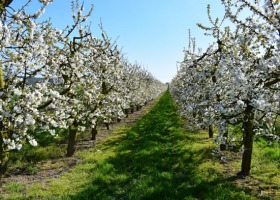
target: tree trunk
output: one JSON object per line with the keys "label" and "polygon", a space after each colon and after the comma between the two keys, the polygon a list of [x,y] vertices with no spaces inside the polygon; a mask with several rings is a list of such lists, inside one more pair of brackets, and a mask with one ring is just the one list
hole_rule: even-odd
{"label": "tree trunk", "polygon": [[92,138],[91,136],[91,140],[96,140],[96,136],[98,132],[97,131],[97,127],[96,124],[94,128],[92,128],[91,132]]}
{"label": "tree trunk", "polygon": [[0,154],[0,163],[1,161],[0,166],[0,186],[2,185],[2,181],[3,177],[5,174],[7,170],[7,167],[9,158],[9,154],[6,150],[6,152],[2,152],[2,148],[0,151],[1,151]]}
{"label": "tree trunk", "polygon": [[119,118],[117,118],[117,122],[121,122],[121,119]]}
{"label": "tree trunk", "polygon": [[69,136],[68,143],[67,152],[66,156],[69,157],[73,156],[75,152],[76,138],[77,134],[77,130],[78,124],[76,120],[75,119],[73,123],[71,127],[70,125],[69,132]]}
{"label": "tree trunk", "polygon": [[220,144],[220,149],[221,151],[225,151],[227,148],[227,142],[228,134],[228,130],[223,134],[223,138],[224,142]]}
{"label": "tree trunk", "polygon": [[193,112],[192,114],[194,119],[195,117],[196,119],[196,113]]}
{"label": "tree trunk", "polygon": [[0,67],[0,89],[3,89],[5,87],[4,76],[3,70],[1,64]]}
{"label": "tree trunk", "polygon": [[[3,132],[4,130],[3,125],[1,120],[0,125],[0,187],[2,184],[2,179],[7,170],[7,166],[9,158],[9,153],[7,148],[4,143],[3,139],[4,137]],[[4,77],[3,68],[2,70],[2,65],[0,65],[0,90],[2,90],[5,86]],[[0,15],[1,15],[3,11],[2,8],[3,8],[1,4]],[[2,4],[4,3],[3,1]],[[5,5],[6,7],[6,4]]]}
{"label": "tree trunk", "polygon": [[213,126],[211,125],[210,124],[208,128],[209,138],[213,138]]}
{"label": "tree trunk", "polygon": [[9,153],[8,150],[5,145],[3,141],[3,132],[1,131],[3,131],[1,128],[0,139],[0,187],[2,184],[2,179],[7,170],[7,166],[9,157]]}
{"label": "tree trunk", "polygon": [[105,125],[108,131],[109,129],[110,131],[109,124],[109,123],[105,123]]}
{"label": "tree trunk", "polygon": [[253,146],[254,127],[253,122],[254,116],[253,107],[252,107],[249,105],[248,105],[245,111],[245,115],[243,121],[243,126],[244,130],[243,134],[244,150],[242,159],[241,170],[242,171],[237,174],[244,176],[248,176],[250,173],[252,156]]}
{"label": "tree trunk", "polygon": [[134,112],[134,107],[131,107],[131,114],[135,113]]}
{"label": "tree trunk", "polygon": [[128,118],[129,112],[129,110],[127,109],[124,110],[126,117],[127,118]]}

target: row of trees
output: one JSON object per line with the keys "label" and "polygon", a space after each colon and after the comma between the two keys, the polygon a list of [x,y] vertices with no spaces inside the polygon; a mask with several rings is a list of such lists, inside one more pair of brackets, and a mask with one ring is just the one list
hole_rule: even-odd
{"label": "row of trees", "polygon": [[11,1],[2,3],[1,7],[0,28],[0,150],[0,180],[6,170],[10,150],[19,149],[27,142],[36,147],[37,143],[31,133],[35,131],[55,135],[57,129],[69,129],[69,139],[67,151],[67,156],[73,156],[75,149],[75,143],[77,131],[91,128],[92,138],[94,140],[97,133],[97,124],[103,122],[108,126],[114,120],[120,120],[128,114],[128,110],[138,108],[154,98],[164,90],[164,85],[138,64],[131,64],[125,59],[115,43],[108,38],[106,34],[102,29],[102,38],[95,38],[91,32],[90,27],[84,24],[92,12],[92,8],[88,13],[83,14],[84,4],[80,5],[78,1],[72,1],[72,9],[73,25],[61,30],[54,27],[50,21],[38,21],[39,17],[44,13],[44,9],[52,1],[44,0],[40,9],[34,13],[27,15],[26,8],[31,1],[27,1],[20,9],[16,10],[8,6]]}
{"label": "row of trees", "polygon": [[[218,128],[219,134],[215,140],[221,144],[221,151],[227,147],[232,148],[237,148],[242,147],[242,151],[243,155],[240,175],[246,176],[250,173],[254,136],[258,134],[279,140],[279,132],[277,133],[275,128],[277,123],[279,123],[280,105],[280,14],[280,2],[275,0],[257,0],[253,1],[245,0],[223,0],[221,1],[225,8],[225,17],[221,20],[217,19],[213,20],[210,14],[210,5],[208,8],[208,16],[212,26],[208,27],[198,24],[203,29],[214,38],[215,42],[207,48],[205,52],[195,50],[195,39],[191,38],[189,47],[185,52],[185,56],[177,75],[172,82],[171,91],[180,108],[182,116],[190,118],[193,123],[202,127],[209,127],[209,135],[212,136],[213,125]],[[242,132],[242,140],[238,143],[234,143],[238,132]],[[229,18],[230,26],[223,26],[223,22]]]}

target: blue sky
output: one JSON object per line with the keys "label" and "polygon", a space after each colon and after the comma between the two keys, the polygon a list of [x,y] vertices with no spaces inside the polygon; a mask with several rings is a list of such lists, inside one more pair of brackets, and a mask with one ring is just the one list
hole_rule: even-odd
{"label": "blue sky", "polygon": [[[211,38],[204,36],[204,31],[197,27],[195,23],[201,23],[209,26],[207,11],[207,5],[210,4],[213,17],[221,17],[223,14],[223,7],[219,0],[84,0],[86,10],[94,3],[94,11],[92,15],[89,19],[92,23],[92,32],[99,38],[100,32],[98,25],[102,21],[103,27],[109,36],[113,39],[117,39],[118,46],[121,47],[129,61],[133,62],[136,61],[151,72],[157,78],[163,82],[169,82],[176,73],[176,62],[183,60],[183,49],[188,46],[188,29],[190,29],[193,37],[196,37],[198,47],[206,48],[211,41]],[[55,27],[62,29],[68,24],[72,24],[71,11],[71,0],[54,0],[54,2],[48,6],[42,18],[50,18]],[[30,10],[36,10],[37,0],[33,0],[29,7]],[[14,0],[12,6],[15,7],[21,5],[22,1]]]}

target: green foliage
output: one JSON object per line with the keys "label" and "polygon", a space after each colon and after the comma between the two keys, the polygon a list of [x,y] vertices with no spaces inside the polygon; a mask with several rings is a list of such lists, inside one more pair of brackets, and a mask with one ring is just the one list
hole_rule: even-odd
{"label": "green foliage", "polygon": [[25,189],[25,185],[21,183],[15,182],[11,182],[6,184],[5,183],[4,190],[5,190],[12,193],[17,193],[21,192]]}
{"label": "green foliage", "polygon": [[280,162],[280,151],[276,151],[275,148],[268,147],[264,149],[264,157],[267,157],[271,159],[271,160],[275,160],[276,162]]}
{"label": "green foliage", "polygon": [[267,161],[269,162],[273,162],[280,163],[280,142],[278,141],[269,140],[261,137],[256,137],[255,142],[258,149],[258,156],[261,157]]}
{"label": "green foliage", "polygon": [[[268,193],[274,193],[275,189],[271,191],[269,191],[269,186],[273,187],[273,185],[280,185],[280,175],[279,171],[280,167],[280,142],[270,140],[260,137],[256,137],[255,142],[255,147],[253,153],[252,173],[253,171],[252,176],[260,180],[264,183],[266,183],[266,186],[261,186],[268,189]],[[279,193],[279,187],[275,190]]]}
{"label": "green foliage", "polygon": [[45,131],[40,131],[36,130],[31,133],[28,134],[31,134],[35,138],[39,145],[44,147],[47,146],[52,145],[57,143],[66,142],[68,138],[68,129],[64,129],[56,128],[55,129],[56,136],[55,137],[50,134],[49,132]]}
{"label": "green foliage", "polygon": [[26,167],[28,168],[25,169],[25,173],[29,175],[32,175],[37,174],[38,170],[38,168],[34,165],[30,165]]}
{"label": "green foliage", "polygon": [[10,153],[8,172],[6,173],[13,173],[19,171],[24,172],[24,174],[36,174],[38,170],[35,163],[42,161],[53,159],[60,158],[64,156],[66,152],[65,145],[57,145],[57,144],[65,141],[66,137],[65,130],[57,130],[57,137],[52,137],[49,133],[39,132],[34,131],[32,134],[38,142],[38,146],[34,147],[29,144],[25,144],[20,151],[14,150]]}
{"label": "green foliage", "polygon": [[27,145],[20,151],[12,152],[10,156],[9,166],[7,174],[12,173],[22,172],[29,175],[36,174],[39,170],[35,163],[46,160],[59,158],[64,156],[65,154],[65,148],[64,148],[60,146],[56,146],[52,145],[47,147],[34,147]]}

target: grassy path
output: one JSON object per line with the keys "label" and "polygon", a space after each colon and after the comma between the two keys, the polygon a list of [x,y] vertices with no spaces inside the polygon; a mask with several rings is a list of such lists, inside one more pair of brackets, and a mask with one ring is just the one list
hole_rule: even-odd
{"label": "grassy path", "polygon": [[66,173],[59,179],[55,179],[43,184],[41,183],[35,183],[23,189],[18,191],[17,195],[12,196],[3,199],[73,199],[80,200],[84,199],[111,200],[129,199],[134,200],[140,199],[161,200],[168,199],[172,200],[191,199],[257,199],[248,192],[234,185],[230,180],[223,178],[222,174],[223,168],[222,164],[211,156],[211,150],[214,146],[205,133],[186,133],[181,127],[180,117],[176,114],[175,107],[169,92],[166,92],[152,110],[131,127],[125,126],[117,128],[113,135],[92,149],[79,152],[77,156],[83,160],[67,173]]}

